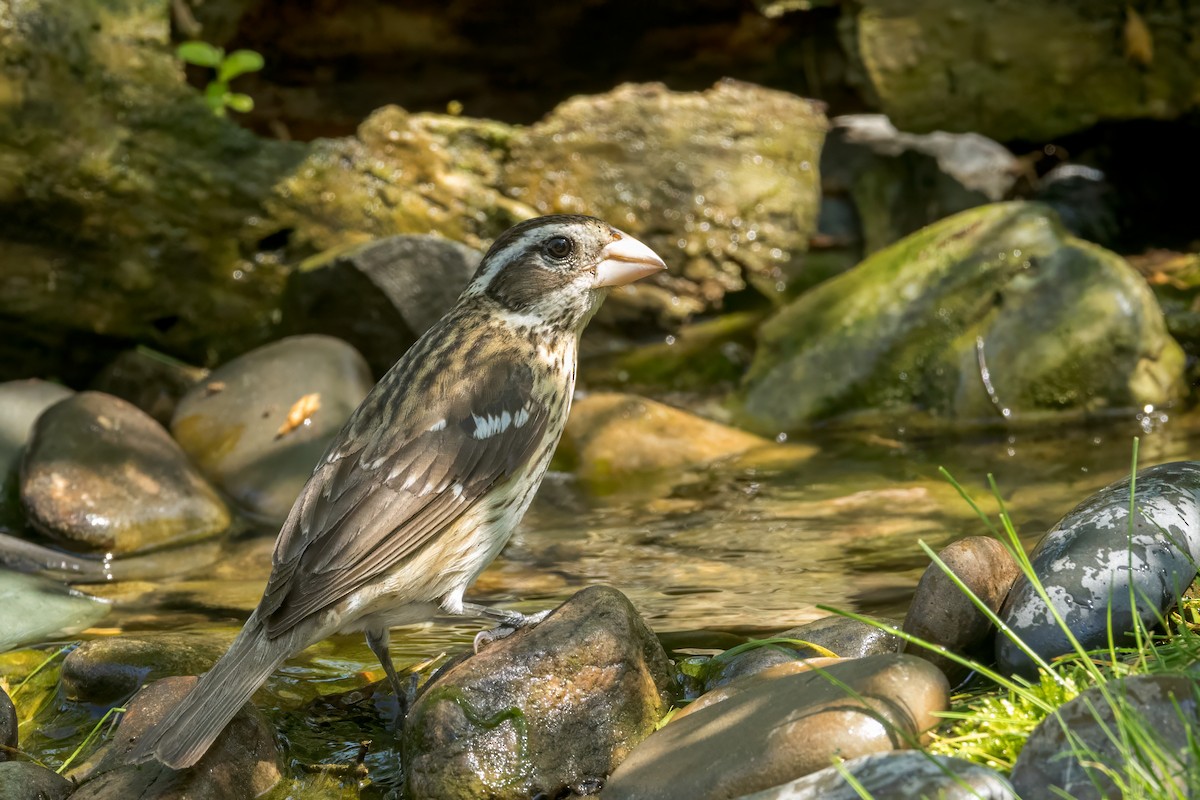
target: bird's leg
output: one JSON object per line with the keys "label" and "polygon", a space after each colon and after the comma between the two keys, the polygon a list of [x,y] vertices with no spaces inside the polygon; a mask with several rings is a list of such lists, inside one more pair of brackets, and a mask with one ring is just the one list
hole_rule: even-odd
{"label": "bird's leg", "polygon": [[390,685],[396,697],[399,708],[397,719],[397,724],[402,723],[412,705],[415,698],[416,683],[414,674],[408,688],[403,687],[391,659],[389,650],[390,632],[387,628],[375,630],[368,630],[365,635],[368,646],[376,656],[384,670]]}
{"label": "bird's leg", "polygon": [[478,633],[474,640],[474,649],[478,653],[482,647],[493,642],[511,635],[521,628],[532,626],[540,622],[548,616],[549,610],[530,615],[526,615],[514,611],[494,608],[477,604],[465,602],[461,604],[462,613],[492,619],[500,623],[496,628]]}

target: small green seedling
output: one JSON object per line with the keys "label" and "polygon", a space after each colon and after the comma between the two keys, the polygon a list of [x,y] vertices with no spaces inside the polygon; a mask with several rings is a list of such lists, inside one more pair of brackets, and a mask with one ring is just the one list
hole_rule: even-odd
{"label": "small green seedling", "polygon": [[255,102],[249,95],[230,91],[230,81],[241,75],[261,70],[265,64],[262,55],[252,50],[237,50],[227,55],[223,49],[200,41],[191,41],[179,45],[176,51],[177,57],[187,64],[210,68],[216,71],[215,77],[207,85],[204,93],[206,103],[217,116],[225,116],[227,108],[243,113],[253,110]]}

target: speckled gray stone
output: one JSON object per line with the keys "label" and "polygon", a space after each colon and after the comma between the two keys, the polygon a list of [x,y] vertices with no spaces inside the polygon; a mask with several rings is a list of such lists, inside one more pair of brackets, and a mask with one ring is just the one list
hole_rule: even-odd
{"label": "speckled gray stone", "polygon": [[[1086,649],[1108,645],[1108,606],[1111,600],[1113,629],[1118,638],[1133,629],[1134,611],[1130,593],[1137,597],[1136,614],[1151,629],[1196,577],[1200,550],[1200,462],[1175,462],[1146,469],[1137,475],[1135,503],[1139,512],[1129,528],[1130,481],[1113,483],[1083,502],[1048,532],[1030,556],[1034,569],[1059,613]],[[1002,621],[1038,654],[1047,659],[1071,651],[1067,638],[1027,578],[1021,576],[1010,592],[1000,614]],[[1035,673],[1033,662],[1006,636],[996,635],[996,658],[1003,670],[1028,675]]]}
{"label": "speckled gray stone", "polygon": [[[839,766],[853,777],[873,800],[912,800],[916,798],[936,798],[940,800],[1016,800],[1017,796],[1008,781],[998,773],[983,766],[962,759],[930,755],[916,750],[872,754],[845,761]],[[837,767],[832,766],[791,782],[748,795],[744,795],[738,800],[858,800],[862,796],[844,777]]]}

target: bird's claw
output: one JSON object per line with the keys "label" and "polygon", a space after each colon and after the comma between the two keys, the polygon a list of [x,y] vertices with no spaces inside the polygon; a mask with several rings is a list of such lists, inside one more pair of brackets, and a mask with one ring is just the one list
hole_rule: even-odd
{"label": "bird's claw", "polygon": [[549,615],[550,611],[546,610],[535,614],[526,615],[515,612],[506,612],[500,625],[495,628],[477,633],[473,643],[474,651],[477,655],[484,647],[496,641],[506,638],[522,628],[533,626],[541,622]]}

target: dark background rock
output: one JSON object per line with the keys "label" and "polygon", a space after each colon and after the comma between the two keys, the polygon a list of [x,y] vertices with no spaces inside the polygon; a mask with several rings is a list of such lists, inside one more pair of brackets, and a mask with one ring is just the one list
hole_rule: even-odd
{"label": "dark background rock", "polygon": [[353,345],[366,359],[376,377],[381,377],[420,335],[450,309],[474,272],[483,254],[462,244],[433,236],[404,235],[385,238],[341,252],[319,255],[301,265],[289,278],[283,301],[282,329],[290,334],[317,333],[338,337]]}
{"label": "dark background rock", "polygon": [[22,761],[0,762],[0,796],[8,800],[65,800],[75,787],[71,781],[40,765]]}
{"label": "dark background rock", "polygon": [[9,761],[14,757],[14,751],[18,744],[18,722],[15,708],[11,699],[6,691],[0,686],[0,762]]}
{"label": "dark background rock", "polygon": [[169,424],[179,400],[199,381],[207,375],[207,370],[187,365],[148,349],[126,350],[99,372],[90,385],[90,389],[115,396],[132,403],[165,427]]}

